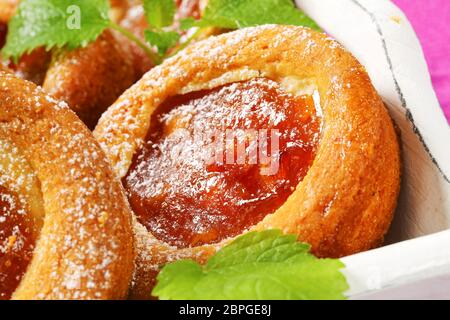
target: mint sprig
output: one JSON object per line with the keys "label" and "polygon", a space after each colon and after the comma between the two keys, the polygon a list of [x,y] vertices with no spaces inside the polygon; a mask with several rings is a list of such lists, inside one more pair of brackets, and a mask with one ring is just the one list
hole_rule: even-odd
{"label": "mint sprig", "polygon": [[14,15],[8,25],[8,34],[6,44],[2,51],[3,57],[17,59],[22,55],[39,47],[44,47],[48,50],[56,47],[59,48],[64,47],[71,49],[86,45],[97,38],[109,25],[110,21],[108,17],[109,9],[109,2],[106,0],[80,0],[76,1],[46,0],[22,0],[19,5],[16,15]]}
{"label": "mint sprig", "polygon": [[188,18],[180,21],[180,29],[185,30],[194,27],[198,27],[197,32],[192,36],[176,50],[173,51],[174,54],[184,48],[198,37],[203,35],[203,30],[210,28],[237,29],[267,24],[293,25],[309,27],[320,32],[320,27],[310,18],[294,5],[293,0],[209,0],[202,17],[198,22]]}
{"label": "mint sprig", "polygon": [[174,0],[146,0],[144,3],[144,10],[147,22],[150,28],[151,29],[145,31],[145,40],[157,49],[158,54],[162,57],[166,54],[168,50],[176,45],[180,38],[180,34],[174,31],[167,31],[163,28],[173,25],[176,7]]}
{"label": "mint sprig", "polygon": [[181,21],[180,22],[180,29],[184,31],[188,30],[196,26],[196,22],[197,22],[194,18],[190,17],[179,20]]}
{"label": "mint sprig", "polygon": [[[16,61],[24,54],[40,47],[44,47],[49,51],[54,48],[64,48],[69,50],[85,46],[96,39],[105,29],[110,28],[119,32],[142,48],[155,64],[162,62],[160,57],[154,53],[148,45],[129,31],[111,21],[108,15],[110,10],[109,0],[22,0],[16,13],[9,22],[6,44],[2,50],[2,56],[5,60],[10,58]],[[147,8],[151,0],[145,0]]]}
{"label": "mint sprig", "polygon": [[170,48],[174,47],[178,42],[180,38],[180,34],[174,31],[159,31],[145,30],[145,40],[156,47],[157,51],[160,56],[164,56]]}
{"label": "mint sprig", "polygon": [[149,23],[149,25],[159,29],[170,26],[173,24],[174,17],[176,9],[175,0],[147,0],[143,2],[144,10],[147,22]]}
{"label": "mint sprig", "polygon": [[191,260],[183,260],[166,265],[157,277],[158,283],[151,294],[165,300],[258,300],[286,300],[346,299],[344,292],[348,290],[348,285],[344,276],[340,271],[344,266],[339,260],[329,259],[319,259],[309,253],[310,246],[296,242],[296,236],[290,235],[283,235],[281,231],[271,230],[260,232],[253,232],[240,237],[221,250],[203,266]]}
{"label": "mint sprig", "polygon": [[229,29],[233,29],[242,28],[266,24],[292,25],[305,26],[318,30],[321,30],[316,23],[297,8],[295,6],[292,0],[209,0],[202,18],[198,23],[199,26],[208,27],[217,27]]}
{"label": "mint sprig", "polygon": [[[198,28],[180,45],[180,35],[172,29],[176,9],[175,0],[143,0],[145,16],[150,28],[145,32],[145,39],[151,46],[146,43],[129,31],[111,21],[108,16],[109,8],[109,0],[22,0],[16,14],[11,20],[8,26],[8,34],[6,44],[2,51],[2,56],[6,59],[11,58],[16,61],[24,54],[40,47],[44,47],[48,50],[55,48],[65,48],[69,50],[85,46],[96,39],[108,27],[121,33],[142,48],[154,63],[158,64],[167,57],[176,53],[198,38],[203,36],[210,27],[233,29],[266,24],[287,24],[308,26],[318,30],[316,23],[294,6],[292,0],[209,0],[202,19],[198,21],[187,19],[180,21],[179,29],[184,30],[194,27]],[[151,48],[155,47],[158,54]]]}

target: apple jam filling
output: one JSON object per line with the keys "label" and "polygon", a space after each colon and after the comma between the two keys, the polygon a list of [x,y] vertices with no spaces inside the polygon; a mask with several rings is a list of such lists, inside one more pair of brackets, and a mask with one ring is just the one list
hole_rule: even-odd
{"label": "apple jam filling", "polygon": [[10,299],[12,294],[18,286],[24,274],[33,255],[35,241],[32,230],[32,221],[28,221],[26,212],[18,195],[4,187],[0,185],[0,300]]}
{"label": "apple jam filling", "polygon": [[166,100],[153,114],[146,142],[135,155],[132,165],[123,182],[133,209],[139,221],[159,240],[180,248],[216,243],[239,234],[263,220],[266,215],[273,213],[286,201],[307,173],[313,161],[320,136],[321,118],[317,115],[315,101],[311,95],[294,95],[285,91],[277,82],[264,78],[228,84],[214,89],[175,96]]}

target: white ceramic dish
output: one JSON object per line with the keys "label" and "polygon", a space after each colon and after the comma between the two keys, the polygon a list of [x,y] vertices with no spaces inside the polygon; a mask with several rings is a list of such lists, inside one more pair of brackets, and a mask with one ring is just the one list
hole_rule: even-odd
{"label": "white ceramic dish", "polygon": [[344,258],[345,272],[351,288],[347,295],[351,298],[387,298],[391,299],[450,298],[450,128],[441,109],[432,85],[426,62],[418,38],[403,12],[388,0],[296,0],[297,4],[325,30],[351,51],[367,69],[375,86],[385,103],[401,134],[403,165],[402,189],[395,219],[386,240],[386,246],[379,249]]}

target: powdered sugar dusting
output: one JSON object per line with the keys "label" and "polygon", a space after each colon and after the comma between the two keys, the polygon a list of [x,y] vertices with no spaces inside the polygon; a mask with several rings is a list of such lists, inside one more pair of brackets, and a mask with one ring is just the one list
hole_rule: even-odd
{"label": "powdered sugar dusting", "polygon": [[[124,179],[132,206],[140,221],[161,241],[183,247],[216,242],[240,233],[258,222],[267,214],[273,213],[297,185],[306,172],[313,157],[314,148],[320,133],[316,131],[319,122],[315,116],[312,98],[294,96],[282,90],[276,82],[261,77],[247,81],[229,84],[209,91],[197,92],[167,100],[153,116],[151,127],[145,146],[138,154],[128,176]],[[257,157],[253,159],[250,155],[261,150],[264,143],[272,145],[271,155],[280,167],[271,177],[261,175],[262,168],[268,164]],[[277,130],[277,151],[269,141],[256,139],[262,129]],[[216,133],[222,135],[222,142],[228,145],[228,151],[211,155],[211,146],[220,140]],[[244,153],[238,156],[238,144],[245,147]],[[236,157],[242,157],[239,163],[235,162]],[[230,147],[233,159],[229,160]],[[291,175],[286,166],[295,174]]]}
{"label": "powdered sugar dusting", "polygon": [[[39,181],[38,192],[30,198],[44,206],[45,223],[40,235],[29,272],[25,275],[24,282],[31,287],[21,286],[21,289],[37,290],[35,298],[81,299],[117,297],[124,294],[126,280],[131,260],[131,243],[124,242],[126,235],[130,237],[129,210],[119,184],[114,178],[102,153],[84,126],[66,106],[43,93],[41,89],[0,72],[0,139],[10,138],[15,143],[6,157],[14,157],[14,148],[20,149],[32,169],[31,178],[13,179],[17,182],[29,180],[36,176]],[[116,271],[118,265],[122,265],[125,279],[120,279]],[[11,175],[11,167],[0,167],[6,176]],[[19,105],[21,109],[20,113],[13,112]]]}

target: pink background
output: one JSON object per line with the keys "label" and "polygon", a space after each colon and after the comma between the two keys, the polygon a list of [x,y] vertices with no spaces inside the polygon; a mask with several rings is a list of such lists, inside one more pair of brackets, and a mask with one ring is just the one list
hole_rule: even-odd
{"label": "pink background", "polygon": [[425,55],[429,66],[432,79],[435,88],[440,102],[448,121],[450,122],[450,24],[450,0],[393,0],[407,15],[414,27],[422,43]]}

